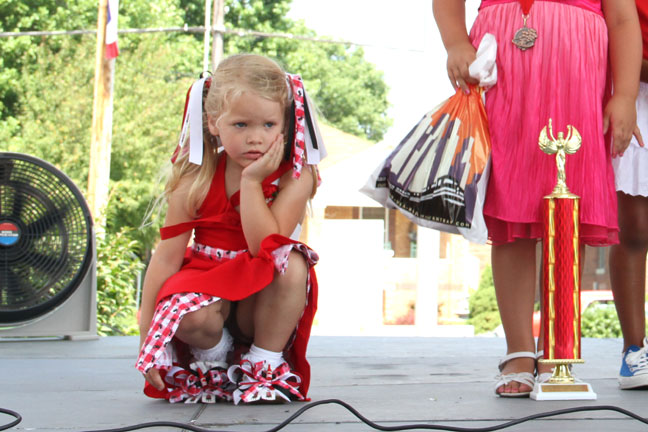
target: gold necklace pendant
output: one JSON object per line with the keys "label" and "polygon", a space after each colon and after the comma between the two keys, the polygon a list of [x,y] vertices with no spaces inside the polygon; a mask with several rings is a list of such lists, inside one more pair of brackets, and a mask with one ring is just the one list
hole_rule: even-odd
{"label": "gold necklace pendant", "polygon": [[526,26],[528,15],[524,15],[524,23],[523,27],[516,31],[515,35],[512,41],[520,50],[524,51],[528,49],[533,47],[537,38],[538,38],[538,34],[536,30]]}

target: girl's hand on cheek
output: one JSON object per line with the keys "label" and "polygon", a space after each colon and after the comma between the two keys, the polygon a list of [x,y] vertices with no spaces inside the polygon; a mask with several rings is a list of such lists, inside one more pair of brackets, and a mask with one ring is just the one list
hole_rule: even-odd
{"label": "girl's hand on cheek", "polygon": [[271,144],[266,153],[246,167],[244,169],[241,174],[242,179],[249,180],[261,183],[264,179],[278,168],[283,156],[284,151],[283,138],[283,134],[279,134]]}

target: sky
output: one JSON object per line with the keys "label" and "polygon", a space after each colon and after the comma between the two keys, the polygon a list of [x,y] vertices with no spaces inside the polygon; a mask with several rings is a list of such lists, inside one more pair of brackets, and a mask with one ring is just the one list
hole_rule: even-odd
{"label": "sky", "polygon": [[[320,37],[329,37],[372,46],[364,46],[365,58],[383,72],[385,80],[390,89],[388,99],[392,106],[388,112],[394,123],[385,136],[385,140],[397,144],[423,116],[454,93],[448,80],[446,70],[446,53],[433,17],[431,0],[323,0],[293,0],[290,18],[304,20],[306,26],[316,31]],[[467,22],[472,22],[477,11],[478,0],[467,0]]]}

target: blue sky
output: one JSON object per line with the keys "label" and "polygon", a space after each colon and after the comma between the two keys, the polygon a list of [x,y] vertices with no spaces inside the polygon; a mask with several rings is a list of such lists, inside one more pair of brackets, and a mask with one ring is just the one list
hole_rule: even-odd
{"label": "blue sky", "polygon": [[[432,13],[432,2],[428,0],[329,0],[322,1],[307,0],[293,0],[290,18],[303,19],[308,27],[314,30],[320,35],[371,45],[364,48],[366,59],[376,65],[377,69],[384,72],[385,80],[390,88],[389,100],[392,105],[389,113],[394,122],[385,139],[397,144],[426,112],[435,107],[453,93],[445,70],[446,56]],[[467,0],[468,22],[474,20],[478,0]]]}

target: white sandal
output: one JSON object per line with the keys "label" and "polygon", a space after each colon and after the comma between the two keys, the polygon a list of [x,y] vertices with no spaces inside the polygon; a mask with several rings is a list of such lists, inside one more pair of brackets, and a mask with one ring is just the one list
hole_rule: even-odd
{"label": "white sandal", "polygon": [[528,397],[531,392],[531,390],[525,392],[509,393],[498,393],[497,389],[504,385],[506,385],[513,381],[526,385],[532,389],[533,389],[535,383],[534,374],[529,372],[521,372],[505,374],[501,373],[505,366],[509,361],[518,358],[527,358],[536,359],[536,354],[532,352],[526,352],[517,352],[509,354],[500,360],[498,367],[500,372],[495,378],[497,380],[494,389],[496,395],[502,397]]}

